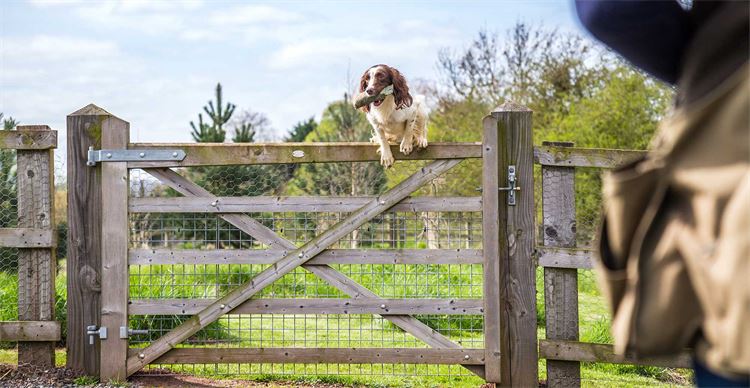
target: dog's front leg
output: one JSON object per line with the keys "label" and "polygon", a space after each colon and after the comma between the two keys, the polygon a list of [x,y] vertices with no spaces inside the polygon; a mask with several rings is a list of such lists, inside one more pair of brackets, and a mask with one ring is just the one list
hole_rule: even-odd
{"label": "dog's front leg", "polygon": [[400,150],[404,155],[408,155],[412,152],[413,148],[414,136],[414,130],[415,120],[410,120],[406,123],[403,138],[400,144]]}
{"label": "dog's front leg", "polygon": [[383,128],[378,125],[375,130],[380,144],[379,150],[380,156],[380,162],[385,168],[389,168],[393,164],[395,160],[390,149],[390,147],[386,138],[385,132]]}

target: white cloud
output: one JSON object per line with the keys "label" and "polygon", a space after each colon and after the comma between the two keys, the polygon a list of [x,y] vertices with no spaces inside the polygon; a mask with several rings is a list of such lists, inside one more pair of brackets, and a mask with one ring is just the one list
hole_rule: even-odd
{"label": "white cloud", "polygon": [[235,25],[241,25],[272,24],[298,22],[304,19],[301,14],[265,5],[244,5],[214,12],[209,16],[208,21],[218,26]]}

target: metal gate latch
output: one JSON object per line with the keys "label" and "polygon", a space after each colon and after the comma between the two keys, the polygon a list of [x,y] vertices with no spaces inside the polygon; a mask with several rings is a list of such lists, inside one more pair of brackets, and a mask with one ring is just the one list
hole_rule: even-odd
{"label": "metal gate latch", "polygon": [[173,150],[130,150],[126,149],[100,150],[96,150],[89,146],[87,164],[89,166],[94,166],[99,162],[117,162],[140,161],[156,162],[163,161],[181,161],[186,157],[186,153],[182,150],[177,149]]}
{"label": "metal gate latch", "polygon": [[501,187],[497,189],[500,191],[508,191],[508,195],[507,204],[510,206],[516,206],[516,197],[515,192],[521,190],[521,188],[516,186],[516,169],[515,165],[508,165],[508,178],[507,176],[508,183],[508,187]]}
{"label": "metal gate latch", "polygon": [[119,338],[124,339],[126,339],[130,337],[128,336],[135,335],[144,335],[149,333],[149,331],[147,330],[139,330],[129,329],[125,326],[121,326],[119,330]]}
{"label": "metal gate latch", "polygon": [[87,326],[87,330],[86,332],[89,337],[89,344],[92,345],[94,344],[94,336],[97,336],[101,339],[99,340],[103,340],[107,339],[107,328],[105,327],[99,327],[95,325],[89,325]]}

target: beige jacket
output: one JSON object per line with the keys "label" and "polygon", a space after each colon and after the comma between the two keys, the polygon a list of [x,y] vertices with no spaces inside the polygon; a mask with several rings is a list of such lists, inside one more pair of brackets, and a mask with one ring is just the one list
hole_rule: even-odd
{"label": "beige jacket", "polygon": [[662,123],[651,151],[646,158],[608,173],[604,179],[605,216],[600,236],[599,280],[613,310],[613,334],[617,353],[643,357],[676,353],[687,347],[694,347],[697,356],[714,372],[730,377],[750,373],[750,68],[747,64],[708,95],[676,111]]}

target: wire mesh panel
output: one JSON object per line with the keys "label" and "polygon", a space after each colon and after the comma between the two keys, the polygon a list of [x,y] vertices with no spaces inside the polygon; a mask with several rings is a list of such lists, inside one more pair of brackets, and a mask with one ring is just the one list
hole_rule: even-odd
{"label": "wire mesh panel", "polygon": [[[19,308],[29,308],[29,306],[18,306],[18,248],[0,247],[0,321],[17,321],[19,314]],[[16,151],[11,149],[0,149],[0,228],[17,228],[18,216],[18,205],[16,179]],[[15,343],[0,343],[0,348],[15,347]]]}
{"label": "wire mesh panel", "polygon": [[[166,306],[171,314],[136,314],[130,317],[130,329],[149,331],[131,336],[131,347],[145,347],[191,317],[199,304],[220,298],[266,269],[275,258],[263,256],[260,252],[275,252],[270,247],[213,212],[132,212],[130,216],[130,300],[132,312],[146,305]],[[399,208],[378,215],[327,248],[353,257],[327,265],[383,300],[419,300],[475,301],[474,305],[481,306],[483,276],[481,261],[482,229],[480,208],[460,212],[444,206],[440,211]],[[304,309],[266,312],[263,305],[251,313],[226,314],[182,343],[177,348],[342,348],[415,349],[430,347],[380,314],[339,311],[307,313]],[[219,197],[242,197],[307,198],[347,198],[380,195],[423,166],[427,162],[400,162],[387,172],[376,162],[357,162],[295,165],[266,165],[184,168],[177,172]],[[477,385],[483,381],[460,365],[432,365],[419,362],[394,364],[328,363],[322,358],[315,363],[230,363],[150,365],[143,373],[158,374],[187,373],[234,376],[260,379],[269,375],[284,375],[290,378],[313,378],[365,383],[375,374],[387,385],[417,384],[422,377],[452,385]],[[333,227],[351,213],[312,205],[307,209],[242,212],[298,247]],[[252,300],[269,301],[266,310],[274,309],[274,301],[307,301],[348,299],[351,295],[299,266],[255,295]],[[467,312],[415,314],[417,320],[463,348],[482,349],[484,344],[481,308]],[[478,185],[459,184],[466,171],[465,162],[414,193],[419,197],[476,197]],[[170,198],[180,196],[143,170],[131,170],[131,198]],[[431,251],[457,258],[432,260]],[[373,252],[387,252],[387,256],[371,262]],[[481,163],[472,160],[473,166],[481,171]]]}

